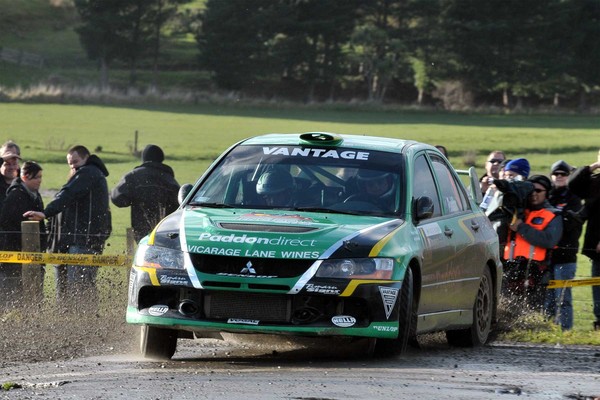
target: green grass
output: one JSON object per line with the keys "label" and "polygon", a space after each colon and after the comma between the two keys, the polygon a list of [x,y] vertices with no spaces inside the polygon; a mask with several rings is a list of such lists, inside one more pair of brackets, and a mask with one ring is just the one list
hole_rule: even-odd
{"label": "green grass", "polygon": [[[105,162],[110,172],[108,179],[109,187],[113,187],[122,175],[140,163],[131,153],[135,130],[139,132],[138,150],[151,142],[164,148],[167,164],[172,166],[180,184],[194,182],[220,153],[237,141],[247,137],[270,132],[290,133],[312,131],[327,131],[404,138],[445,145],[450,153],[450,159],[457,168],[464,168],[470,154],[475,154],[476,169],[481,175],[487,154],[494,149],[503,149],[509,158],[525,157],[530,161],[533,173],[547,174],[553,162],[561,158],[575,166],[587,165],[596,159],[599,146],[600,118],[591,116],[499,115],[434,113],[352,108],[348,106],[293,107],[289,106],[262,107],[221,105],[122,107],[109,106],[0,103],[0,131],[4,139],[12,139],[21,145],[24,159],[33,159],[41,163],[44,169],[42,189],[57,190],[66,180],[68,170],[65,160],[66,148],[74,144],[82,144],[93,150],[102,146],[102,151],[97,153]],[[514,330],[505,338],[532,341],[598,344],[598,332],[591,332],[591,287],[577,287],[573,289],[575,301],[575,327],[573,332],[563,333],[548,324],[537,324],[535,329],[525,328]],[[125,230],[129,225],[129,209],[113,208],[113,234],[109,240],[108,254],[122,253],[125,248]],[[590,276],[590,262],[585,256],[579,256],[578,277]],[[107,268],[102,272],[111,279],[126,279],[126,272]]]}

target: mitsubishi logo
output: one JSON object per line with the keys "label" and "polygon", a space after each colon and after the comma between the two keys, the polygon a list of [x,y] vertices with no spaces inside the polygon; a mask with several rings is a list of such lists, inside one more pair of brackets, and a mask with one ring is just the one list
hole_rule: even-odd
{"label": "mitsubishi logo", "polygon": [[250,274],[254,275],[256,274],[256,270],[253,267],[251,261],[248,261],[248,262],[244,268],[242,269],[240,273],[243,274]]}

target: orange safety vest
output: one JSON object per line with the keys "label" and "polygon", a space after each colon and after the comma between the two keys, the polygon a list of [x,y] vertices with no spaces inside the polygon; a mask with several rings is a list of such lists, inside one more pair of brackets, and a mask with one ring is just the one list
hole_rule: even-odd
{"label": "orange safety vest", "polygon": [[[533,245],[527,242],[520,234],[511,232],[508,235],[514,234],[513,240],[507,241],[504,251],[504,258],[507,260],[512,261],[518,257],[524,257],[531,260],[538,261],[544,261],[547,253],[547,249]],[[535,229],[540,231],[544,230],[556,215],[552,212],[546,209],[539,209],[541,210],[525,211],[525,223],[529,225]]]}

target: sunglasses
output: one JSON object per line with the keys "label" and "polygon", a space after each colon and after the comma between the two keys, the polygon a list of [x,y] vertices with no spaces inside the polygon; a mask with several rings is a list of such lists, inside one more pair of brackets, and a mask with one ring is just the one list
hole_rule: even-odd
{"label": "sunglasses", "polygon": [[499,164],[503,162],[505,160],[503,159],[498,159],[494,158],[496,159],[491,159],[486,161],[492,164]]}
{"label": "sunglasses", "polygon": [[551,175],[553,175],[559,177],[565,177],[570,175],[568,173],[560,172],[556,172]]}
{"label": "sunglasses", "polygon": [[537,188],[532,191],[536,193],[546,192],[548,190],[542,189],[537,189]]}

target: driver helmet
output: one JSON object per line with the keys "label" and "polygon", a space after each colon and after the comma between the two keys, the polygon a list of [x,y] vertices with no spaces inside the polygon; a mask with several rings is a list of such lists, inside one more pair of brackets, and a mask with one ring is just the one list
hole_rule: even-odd
{"label": "driver helmet", "polygon": [[393,191],[392,173],[385,171],[362,169],[357,172],[357,178],[358,184],[361,189],[365,190],[367,194],[381,196],[387,196]]}
{"label": "driver helmet", "polygon": [[264,197],[269,205],[285,205],[285,203],[289,203],[291,199],[294,186],[294,182],[293,178],[289,172],[281,170],[276,170],[263,173],[257,182],[256,189],[257,194]]}

